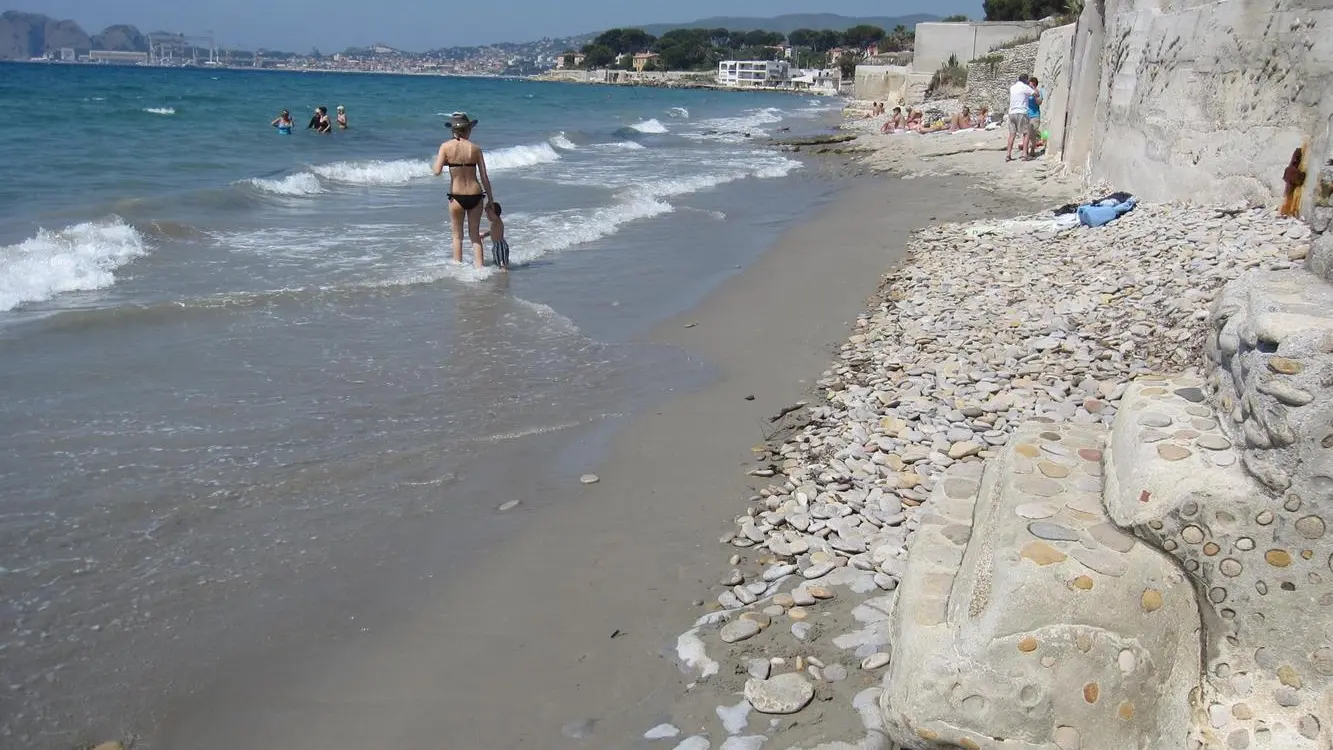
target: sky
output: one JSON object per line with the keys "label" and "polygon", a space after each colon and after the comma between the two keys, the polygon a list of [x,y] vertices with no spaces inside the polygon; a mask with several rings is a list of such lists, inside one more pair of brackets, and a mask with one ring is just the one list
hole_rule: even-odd
{"label": "sky", "polygon": [[981,15],[981,0],[837,0],[827,3],[813,3],[808,0],[731,0],[723,5],[713,0],[673,0],[668,5],[617,0],[213,0],[0,0],[0,8],[41,13],[60,19],[73,19],[92,35],[115,23],[133,24],[145,32],[162,30],[188,34],[213,34],[220,46],[249,49],[264,48],[306,53],[315,47],[326,53],[379,42],[414,52],[443,47],[479,45],[503,41],[525,42],[547,37],[568,36],[620,26],[668,22],[684,22],[717,15],[766,17],[790,13],[827,12],[850,16],[892,16],[916,13]]}

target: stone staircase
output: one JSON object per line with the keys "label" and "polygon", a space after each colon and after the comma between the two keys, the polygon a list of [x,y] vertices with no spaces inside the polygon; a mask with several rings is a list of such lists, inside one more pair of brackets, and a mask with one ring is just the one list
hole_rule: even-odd
{"label": "stone staircase", "polygon": [[886,732],[901,747],[1048,750],[1169,750],[1174,748],[1315,750],[1333,747],[1333,556],[1325,526],[1333,505],[1333,287],[1304,272],[1253,273],[1228,286],[1217,303],[1207,350],[1207,377],[1142,378],[1127,390],[1112,428],[1031,422],[1018,429],[997,459],[951,467],[922,509],[895,607],[892,664],[880,702]]}

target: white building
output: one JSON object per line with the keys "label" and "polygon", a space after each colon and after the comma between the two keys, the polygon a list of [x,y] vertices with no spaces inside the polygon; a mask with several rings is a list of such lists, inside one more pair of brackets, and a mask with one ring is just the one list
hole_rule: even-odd
{"label": "white building", "polygon": [[806,90],[814,94],[829,96],[839,96],[841,85],[841,71],[837,68],[829,69],[803,69],[795,71],[791,78],[791,88],[798,90]]}
{"label": "white building", "polygon": [[724,86],[743,88],[750,87],[784,88],[790,85],[791,75],[789,62],[785,60],[769,61],[741,61],[727,60],[719,63],[718,82]]}

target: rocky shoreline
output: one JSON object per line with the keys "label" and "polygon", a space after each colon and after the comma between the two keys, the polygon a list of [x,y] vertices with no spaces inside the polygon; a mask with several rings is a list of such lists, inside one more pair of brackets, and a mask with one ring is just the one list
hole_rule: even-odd
{"label": "rocky shoreline", "polygon": [[[1059,228],[1049,215],[936,226],[916,233],[903,266],[892,270],[820,382],[817,402],[794,404],[769,420],[778,432],[755,452],[754,493],[733,529],[721,537],[732,570],[711,594],[706,613],[677,640],[677,657],[696,680],[679,710],[643,735],[653,745],[688,750],[776,747],[828,750],[891,748],[880,709],[881,681],[890,662],[891,620],[909,541],[931,511],[930,494],[939,482],[980,475],[981,462],[997,455],[1024,421],[1109,426],[1133,381],[1166,372],[1197,372],[1208,331],[1209,311],[1225,283],[1252,269],[1281,270],[1297,267],[1310,249],[1308,225],[1261,207],[1143,205],[1103,228]],[[1065,465],[1049,461],[1038,466],[1049,477],[1069,476]]]}

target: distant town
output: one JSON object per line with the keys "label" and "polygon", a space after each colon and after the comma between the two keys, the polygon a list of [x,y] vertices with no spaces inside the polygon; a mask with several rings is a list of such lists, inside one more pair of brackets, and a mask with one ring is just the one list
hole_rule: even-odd
{"label": "distant town", "polygon": [[142,33],[133,26],[114,26],[90,37],[74,21],[57,21],[43,15],[10,11],[0,15],[0,58],[49,63],[267,69],[285,71],[488,76],[541,76],[557,80],[811,90],[828,94],[838,94],[858,63],[882,55],[911,55],[915,25],[898,24],[889,29],[863,22],[840,30],[800,28],[787,32],[717,28],[667,28],[659,37],[638,28],[611,29],[600,34],[478,46],[444,48],[417,53],[378,44],[326,54],[316,49],[304,54],[272,50],[238,50],[221,46],[210,36],[160,32]]}

